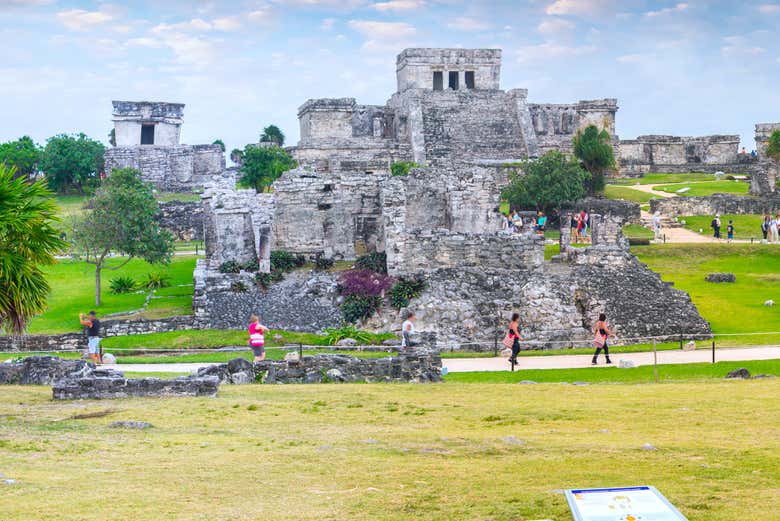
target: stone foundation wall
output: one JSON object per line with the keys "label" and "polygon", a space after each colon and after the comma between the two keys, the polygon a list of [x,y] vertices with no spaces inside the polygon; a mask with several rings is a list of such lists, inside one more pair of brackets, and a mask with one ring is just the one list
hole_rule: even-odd
{"label": "stone foundation wall", "polygon": [[76,378],[66,378],[55,381],[52,386],[52,392],[54,400],[111,399],[137,397],[163,397],[204,396],[211,397],[216,396],[219,384],[219,379],[215,377],[181,377],[173,379],[146,378],[130,379],[124,378],[121,373],[111,374],[103,376],[97,372],[92,375]]}
{"label": "stone foundation wall", "polygon": [[[763,197],[751,196],[743,196],[724,194],[716,194],[712,196],[700,197],[680,197],[657,199],[650,199],[651,212],[659,211],[662,215],[671,217],[684,216],[727,214],[754,214],[775,213],[780,211],[780,195]],[[756,229],[757,234],[761,231]]]}
{"label": "stone foundation wall", "polygon": [[186,241],[202,241],[204,238],[204,214],[202,202],[195,202],[172,201],[159,203],[159,212],[157,218],[161,226],[172,233],[177,240]]}
{"label": "stone foundation wall", "polygon": [[57,357],[45,356],[23,358],[21,362],[4,363],[0,364],[0,385],[49,385],[58,380],[68,377],[82,377],[91,374],[94,369],[94,365],[81,360],[63,360]]}
{"label": "stone foundation wall", "polygon": [[225,156],[219,145],[191,145],[157,146],[144,145],[107,148],[105,152],[105,167],[107,175],[115,168],[133,168],[142,172],[142,178],[146,181],[153,183],[158,190],[176,192],[190,192],[195,188],[201,188],[211,181],[212,177],[218,177],[225,169]]}
{"label": "stone foundation wall", "polygon": [[237,359],[225,364],[211,366],[200,369],[197,375],[217,377],[223,383],[302,384],[353,382],[398,382],[417,383],[440,382],[442,365],[440,356],[436,353],[422,352],[412,352],[384,358],[359,358],[342,355],[327,355],[303,356],[300,360],[288,361],[264,361],[253,364],[243,359]]}
{"label": "stone foundation wall", "polygon": [[695,172],[714,173],[720,171],[728,173],[752,173],[756,160],[750,156],[738,154],[738,148],[740,140],[738,135],[717,135],[694,137],[686,137],[662,135],[645,135],[633,140],[620,140],[617,157],[620,175],[627,177],[638,176],[650,172],[680,173]]}

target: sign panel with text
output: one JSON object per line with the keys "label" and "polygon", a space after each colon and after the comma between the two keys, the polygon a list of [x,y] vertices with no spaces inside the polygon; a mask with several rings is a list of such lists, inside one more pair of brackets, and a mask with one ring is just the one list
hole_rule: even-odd
{"label": "sign panel with text", "polygon": [[575,521],[688,521],[655,487],[645,486],[632,487],[568,490],[565,494]]}

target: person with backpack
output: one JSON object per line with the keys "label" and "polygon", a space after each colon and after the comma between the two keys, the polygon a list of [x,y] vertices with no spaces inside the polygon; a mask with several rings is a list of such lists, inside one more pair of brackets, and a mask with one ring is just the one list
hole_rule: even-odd
{"label": "person with backpack", "polygon": [[415,313],[410,311],[406,316],[406,320],[402,323],[402,327],[401,338],[402,336],[401,345],[401,349],[409,349],[412,345],[412,336],[415,331],[414,327],[414,323],[416,319]]}
{"label": "person with backpack", "polygon": [[764,214],[762,222],[761,225],[761,229],[763,238],[762,242],[766,243],[767,241],[767,237],[769,230],[769,226],[770,218],[768,214]]}
{"label": "person with backpack", "polygon": [[721,238],[720,231],[721,227],[721,223],[719,214],[716,214],[711,223],[711,228],[713,228],[714,238],[719,239]]}
{"label": "person with backpack", "polygon": [[727,228],[727,242],[730,243],[733,241],[734,235],[734,229],[733,220],[729,220],[729,222]]}
{"label": "person with backpack", "polygon": [[249,335],[249,344],[253,352],[254,358],[254,362],[260,362],[264,360],[266,355],[264,345],[265,334],[271,330],[261,324],[258,316],[253,314],[250,318],[250,324],[248,329]]}
{"label": "person with backpack", "polygon": [[597,358],[603,348],[606,359],[606,364],[610,364],[612,363],[609,356],[608,343],[608,338],[614,334],[609,328],[606,321],[606,315],[602,312],[593,328],[594,338],[593,344],[596,348],[592,361],[592,365],[597,365]]}
{"label": "person with backpack", "polygon": [[509,359],[509,363],[513,365],[517,363],[517,356],[520,350],[520,346],[519,342],[522,338],[519,332],[519,321],[520,315],[517,313],[513,313],[511,319],[506,336],[503,341],[504,346],[511,349],[511,355]]}

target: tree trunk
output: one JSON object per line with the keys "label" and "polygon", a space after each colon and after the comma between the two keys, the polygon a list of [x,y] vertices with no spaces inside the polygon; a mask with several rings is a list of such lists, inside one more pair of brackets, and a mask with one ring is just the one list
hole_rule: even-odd
{"label": "tree trunk", "polygon": [[101,303],[101,264],[96,264],[95,281],[95,307],[99,307]]}

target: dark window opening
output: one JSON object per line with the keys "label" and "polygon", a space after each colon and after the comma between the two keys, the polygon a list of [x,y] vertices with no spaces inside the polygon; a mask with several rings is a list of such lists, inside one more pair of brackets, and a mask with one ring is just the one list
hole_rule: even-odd
{"label": "dark window opening", "polygon": [[332,192],[333,190],[333,185],[331,184],[325,184],[323,188],[323,192]]}
{"label": "dark window opening", "polygon": [[141,145],[154,145],[154,136],[155,124],[144,124],[141,128]]}
{"label": "dark window opening", "polygon": [[465,84],[467,89],[474,89],[475,87],[475,75],[474,71],[466,71],[465,74]]}
{"label": "dark window opening", "polygon": [[332,208],[332,206],[331,204],[323,203],[318,203],[317,208],[319,210],[328,210]]}
{"label": "dark window opening", "polygon": [[449,88],[453,90],[458,90],[459,86],[459,73],[456,71],[452,71],[448,73]]}
{"label": "dark window opening", "polygon": [[444,90],[443,89],[443,72],[441,71],[434,71],[433,74],[433,90],[438,91]]}

